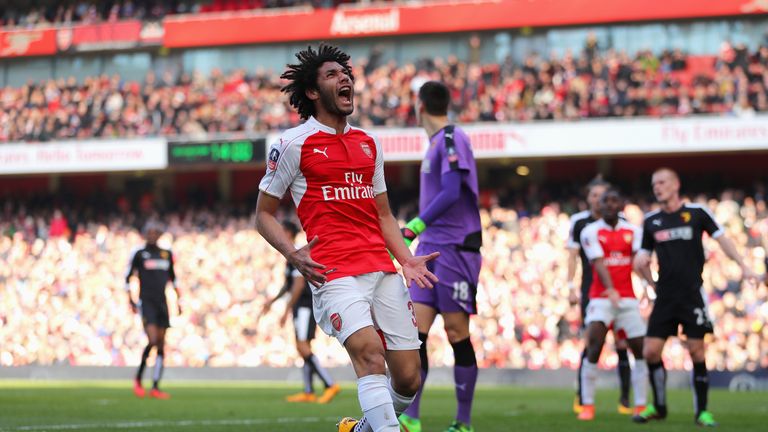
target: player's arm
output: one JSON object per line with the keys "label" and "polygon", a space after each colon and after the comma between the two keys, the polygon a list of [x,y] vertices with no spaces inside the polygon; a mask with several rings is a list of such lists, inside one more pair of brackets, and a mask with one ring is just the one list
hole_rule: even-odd
{"label": "player's arm", "polygon": [[[639,227],[632,225],[633,234],[632,241],[632,269],[640,278],[642,289],[642,295],[641,297],[642,301],[651,301],[651,297],[649,293],[649,284],[645,276],[639,272],[634,264],[638,253],[642,250],[643,230]],[[648,266],[648,277],[652,277],[650,270],[650,266]]]}
{"label": "player's arm", "polygon": [[282,326],[284,325],[287,318],[300,298],[304,290],[307,283],[303,276],[299,275],[294,276],[292,284],[290,288],[290,292],[291,294],[280,322]]}
{"label": "player's arm", "polygon": [[640,236],[641,240],[640,248],[635,254],[633,261],[633,268],[638,275],[647,282],[647,284],[655,290],[656,286],[650,267],[651,257],[652,252],[655,246],[655,240],[649,223],[649,219],[646,219]]}
{"label": "player's arm", "polygon": [[467,161],[472,159],[469,142],[465,142],[465,136],[454,129],[453,136],[453,146],[449,148],[448,143],[444,141],[439,149],[441,181],[441,190],[429,203],[426,208],[422,210],[421,214],[407,223],[402,232],[406,244],[410,246],[413,240],[430,225],[437,220],[459,200],[463,176],[471,170]]}
{"label": "player's arm", "polygon": [[608,297],[615,307],[618,307],[620,296],[614,286],[609,272],[604,262],[604,258],[602,256],[591,261],[597,274],[606,290]]}
{"label": "player's arm", "polygon": [[567,279],[566,279],[569,292],[569,301],[573,306],[579,302],[580,292],[577,291],[575,282],[574,281],[577,263],[580,259],[579,253],[580,249],[579,239],[575,238],[575,222],[572,218],[567,245],[569,253],[567,265]]}
{"label": "player's arm", "polygon": [[744,279],[757,280],[758,278],[757,274],[743,261],[743,259],[737,250],[735,245],[731,239],[725,235],[720,235],[716,239],[724,253],[732,260],[740,266]]}
{"label": "player's arm", "polygon": [[284,231],[276,216],[279,205],[279,199],[260,190],[257,202],[256,211],[256,226],[258,231],[264,239],[286,258],[293,266],[307,278],[309,282],[318,287],[325,283],[326,277],[316,269],[324,269],[325,266],[314,261],[310,256],[310,249],[319,241],[316,235],[307,245],[297,250]]}
{"label": "player's arm", "polygon": [[130,261],[128,270],[126,274],[125,281],[125,285],[124,289],[128,296],[129,302],[132,312],[136,313],[138,311],[136,302],[133,299],[131,292],[130,281],[131,277],[138,271],[139,265],[139,261],[140,257],[138,251],[135,251],[132,256]]}
{"label": "player's arm", "polygon": [[[288,292],[291,287],[288,287],[284,285],[276,295],[265,303],[262,308],[260,316],[267,313],[271,308],[274,303],[280,298]],[[294,269],[294,284],[297,277],[299,277],[304,280],[299,271]]]}
{"label": "player's arm", "polygon": [[[575,304],[578,300],[579,294],[576,289],[576,285],[574,281],[576,270],[577,263],[579,260],[579,249],[569,249],[569,253],[567,267],[567,283],[569,290],[569,297],[572,304]],[[572,300],[576,298],[576,301]]]}
{"label": "player's arm", "polygon": [[463,173],[458,168],[441,174],[441,190],[432,200],[422,213],[408,222],[401,232],[407,246],[410,246],[413,241],[420,234],[430,225],[439,218],[459,200]]}
{"label": "player's arm", "polygon": [[604,251],[602,246],[599,241],[598,233],[594,226],[587,226],[582,232],[580,238],[580,242],[585,254],[594,268],[594,271],[598,276],[608,295],[608,297],[615,307],[617,307],[620,297],[615,288],[609,272],[604,262]]}
{"label": "player's arm", "polygon": [[421,288],[432,288],[434,282],[438,281],[437,277],[428,270],[426,266],[427,262],[438,257],[440,252],[435,252],[426,256],[413,256],[409,249],[403,241],[398,223],[393,215],[389,206],[387,192],[379,193],[375,198],[380,228],[387,248],[394,257],[400,263],[407,286],[414,282]]}
{"label": "player's arm", "polygon": [[177,300],[177,307],[179,315],[183,314],[182,313],[181,300],[180,291],[176,281],[176,277],[175,273],[173,253],[169,249],[169,280],[171,283],[176,294]]}
{"label": "player's arm", "polygon": [[703,230],[707,232],[712,238],[716,240],[725,254],[732,260],[740,266],[744,279],[748,279],[753,281],[757,280],[757,275],[744,262],[741,256],[738,252],[732,240],[725,235],[725,229],[715,219],[711,212],[706,207],[701,207]]}
{"label": "player's arm", "polygon": [[383,149],[375,138],[376,154],[372,184],[375,196],[375,201],[380,229],[387,248],[392,256],[400,263],[407,286],[415,281],[419,287],[432,287],[432,283],[438,281],[437,277],[429,271],[426,266],[427,262],[439,256],[438,252],[425,256],[413,256],[403,240],[399,225],[392,213],[389,203],[384,175],[384,164]]}
{"label": "player's arm", "polygon": [[633,267],[636,273],[642,277],[642,279],[646,281],[655,291],[656,288],[656,284],[653,277],[650,266],[650,262],[651,252],[645,249],[641,249],[635,256],[633,260]]}
{"label": "player's arm", "polygon": [[326,282],[326,277],[315,270],[326,268],[310,258],[310,249],[319,241],[316,235],[307,245],[297,250],[292,241],[285,233],[276,216],[280,200],[294,181],[299,172],[300,152],[299,148],[291,145],[290,141],[286,142],[281,138],[278,142],[273,144],[270,148],[266,173],[260,182],[256,210],[256,226],[258,231],[266,241],[282,254],[310,283],[318,287]]}

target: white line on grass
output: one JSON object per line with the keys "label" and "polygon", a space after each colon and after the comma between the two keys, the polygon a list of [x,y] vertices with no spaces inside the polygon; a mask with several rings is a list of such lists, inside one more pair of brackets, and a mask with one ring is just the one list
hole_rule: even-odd
{"label": "white line on grass", "polygon": [[271,424],[334,422],[339,421],[338,417],[285,417],[279,418],[203,420],[161,421],[132,421],[109,423],[62,424],[50,425],[40,425],[22,426],[7,428],[0,428],[1,432],[20,431],[37,431],[72,430],[95,429],[140,429],[152,427],[186,427],[209,426],[240,426],[263,425]]}

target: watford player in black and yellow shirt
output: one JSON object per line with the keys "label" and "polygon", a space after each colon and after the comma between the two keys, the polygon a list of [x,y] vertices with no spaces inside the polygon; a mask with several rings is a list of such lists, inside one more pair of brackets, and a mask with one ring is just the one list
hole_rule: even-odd
{"label": "watford player in black and yellow shirt", "polygon": [[[175,275],[173,263],[173,256],[170,250],[162,249],[157,245],[157,241],[162,233],[162,227],[156,223],[148,223],[144,230],[147,245],[131,254],[130,263],[125,282],[131,308],[135,313],[140,311],[145,330],[149,341],[143,352],[141,362],[134,383],[134,392],[137,397],[145,397],[145,392],[141,382],[146,363],[152,349],[156,348],[156,357],[153,376],[153,385],[149,394],[151,398],[164,399],[170,398],[169,394],[160,390],[159,385],[163,370],[165,333],[170,326],[168,307],[165,292],[168,282],[172,283],[178,298],[179,290],[175,283]],[[130,289],[130,278],[138,273],[140,289],[138,304],[134,301]],[[180,304],[177,311],[181,314]]]}
{"label": "watford player in black and yellow shirt", "polygon": [[[707,208],[700,205],[682,203],[679,193],[681,184],[678,176],[672,169],[662,168],[653,173],[652,182],[653,192],[661,208],[646,215],[644,223],[641,250],[635,258],[635,268],[654,288],[657,296],[649,320],[647,333],[644,343],[644,353],[649,369],[649,376],[654,395],[654,404],[648,404],[646,410],[632,419],[639,423],[663,419],[667,416],[666,385],[666,373],[661,356],[667,337],[678,335],[678,327],[682,325],[682,332],[686,337],[685,343],[693,363],[693,375],[695,422],[703,426],[716,426],[713,416],[707,409],[708,387],[708,374],[705,362],[705,335],[713,331],[712,323],[708,315],[706,298],[703,289],[702,271],[706,256],[701,238],[705,232],[718,242],[724,253],[741,266],[744,279],[756,279],[755,273],[745,265],[734,245],[724,234],[724,230],[716,221]],[[658,281],[653,280],[650,268],[650,256],[655,251],[657,255],[659,270]]]}

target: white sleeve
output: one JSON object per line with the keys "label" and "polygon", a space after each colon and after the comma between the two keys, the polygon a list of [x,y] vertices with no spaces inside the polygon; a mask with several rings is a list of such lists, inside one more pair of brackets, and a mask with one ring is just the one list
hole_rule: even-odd
{"label": "white sleeve", "polygon": [[572,215],[570,219],[570,225],[567,243],[567,249],[578,250],[580,249],[579,239],[575,239],[575,229],[577,220],[576,215]]}
{"label": "white sleeve", "polygon": [[270,149],[267,160],[267,169],[265,175],[260,182],[259,189],[269,195],[279,198],[283,197],[299,173],[299,166],[301,154],[299,145],[294,145],[290,142],[287,142],[281,137],[277,142],[273,143]]}
{"label": "white sleeve", "polygon": [[633,234],[632,251],[633,253],[637,253],[641,250],[642,240],[642,228],[633,225]]}
{"label": "white sleeve", "polygon": [[383,193],[387,191],[384,173],[384,162],[383,149],[378,140],[374,138],[374,141],[376,149],[376,154],[374,174],[372,180],[374,192],[374,195],[378,195]]}
{"label": "white sleeve", "polygon": [[581,245],[587,258],[591,261],[595,259],[604,257],[604,252],[598,238],[598,230],[593,225],[589,225],[583,229],[580,237]]}

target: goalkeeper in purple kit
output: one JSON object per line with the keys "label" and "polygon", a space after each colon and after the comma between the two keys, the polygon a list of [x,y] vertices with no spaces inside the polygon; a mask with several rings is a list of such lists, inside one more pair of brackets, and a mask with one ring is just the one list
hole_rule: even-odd
{"label": "goalkeeper in purple kit", "polygon": [[458,407],[455,420],[445,432],[469,432],[474,430],[471,426],[471,409],[478,372],[475,354],[469,335],[469,316],[476,313],[476,294],[481,264],[480,250],[482,239],[478,202],[479,194],[476,166],[469,139],[462,130],[449,123],[447,113],[450,100],[449,90],[444,84],[432,81],[424,84],[419,91],[416,106],[417,118],[430,137],[430,143],[421,167],[419,216],[411,220],[402,230],[405,241],[409,246],[418,235],[419,242],[416,254],[427,254],[437,251],[441,253],[440,258],[428,264],[428,268],[440,279],[433,289],[423,289],[414,284],[410,285],[410,294],[414,304],[419,331],[422,381],[422,386],[411,405],[400,417],[401,424],[410,432],[421,432],[419,412],[420,400],[428,370],[427,347],[427,336],[437,314],[442,314],[448,339],[453,349],[455,361],[454,372],[455,388]]}

